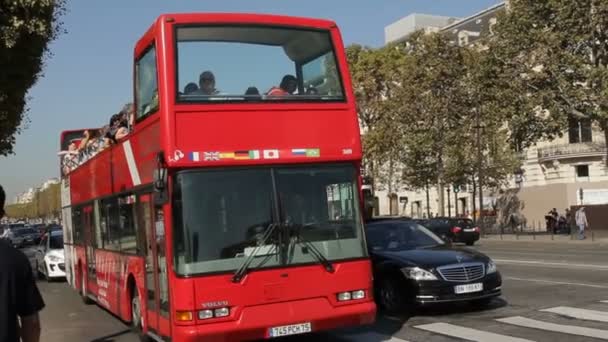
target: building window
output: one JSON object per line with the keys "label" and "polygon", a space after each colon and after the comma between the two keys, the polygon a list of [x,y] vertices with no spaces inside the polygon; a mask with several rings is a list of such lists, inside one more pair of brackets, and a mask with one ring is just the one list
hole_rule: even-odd
{"label": "building window", "polygon": [[589,165],[576,165],[576,174],[577,178],[588,178],[589,176]]}
{"label": "building window", "polygon": [[569,141],[571,144],[575,143],[579,143],[592,142],[592,127],[590,119],[583,119],[569,118]]}

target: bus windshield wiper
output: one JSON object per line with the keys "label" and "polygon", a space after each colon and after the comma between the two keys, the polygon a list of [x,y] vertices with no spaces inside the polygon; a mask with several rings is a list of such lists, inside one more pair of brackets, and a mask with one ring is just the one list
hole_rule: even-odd
{"label": "bus windshield wiper", "polygon": [[[310,254],[321,263],[327,272],[334,273],[335,269],[333,265],[318,249],[314,244],[307,240],[302,237],[301,231],[304,225],[300,224],[291,224],[292,229],[291,230],[293,233],[295,230],[295,237],[294,235],[295,242],[309,249],[311,253]],[[317,228],[319,226],[313,225],[307,225],[307,227]]]}
{"label": "bus windshield wiper", "polygon": [[[278,225],[272,222],[267,228],[264,234],[255,247],[251,253],[245,260],[241,265],[235,272],[232,278],[232,282],[236,283],[240,282],[249,269],[249,266],[254,259],[256,258],[257,254],[261,247],[265,246],[267,241],[276,229]],[[276,243],[274,247],[276,250]]]}

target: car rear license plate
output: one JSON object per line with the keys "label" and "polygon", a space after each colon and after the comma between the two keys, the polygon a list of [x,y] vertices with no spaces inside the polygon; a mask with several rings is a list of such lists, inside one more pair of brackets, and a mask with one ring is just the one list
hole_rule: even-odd
{"label": "car rear license plate", "polygon": [[460,285],[455,286],[455,293],[458,294],[470,293],[474,292],[478,292],[483,290],[483,283],[476,283],[472,284]]}
{"label": "car rear license plate", "polygon": [[476,230],[473,228],[468,228],[463,230],[466,232],[473,232]]}
{"label": "car rear license plate", "polygon": [[304,323],[274,327],[269,329],[269,337],[276,337],[292,335],[308,333],[312,331],[311,323],[309,322]]}

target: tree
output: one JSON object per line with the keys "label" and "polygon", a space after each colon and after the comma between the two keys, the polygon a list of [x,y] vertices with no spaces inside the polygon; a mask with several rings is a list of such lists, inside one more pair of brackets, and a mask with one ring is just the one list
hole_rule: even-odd
{"label": "tree", "polygon": [[468,128],[462,124],[463,116],[467,114],[467,98],[463,84],[463,79],[466,73],[465,55],[461,47],[451,44],[445,34],[435,33],[428,34],[418,32],[411,36],[403,47],[403,52],[410,56],[412,62],[405,65],[405,70],[401,73],[402,77],[399,98],[401,105],[400,123],[403,128],[406,147],[402,155],[402,161],[407,167],[403,178],[413,187],[428,187],[429,183],[436,185],[439,196],[439,214],[444,215],[444,190],[447,160],[451,157],[447,154],[449,147],[459,145],[463,136],[462,132]]}
{"label": "tree", "polygon": [[[508,80],[507,89],[513,94],[518,93],[517,102],[526,109],[527,118],[555,123],[554,125],[540,126],[538,131],[522,131],[513,130],[514,136],[533,137],[546,135],[553,136],[559,128],[564,128],[567,120],[572,117],[589,119],[600,127],[608,142],[608,2],[601,0],[583,0],[579,1],[557,0],[536,1],[532,0],[511,0],[507,12],[500,16],[494,30],[496,34],[491,41],[491,50],[501,68],[503,77]],[[525,127],[525,120],[516,123],[519,128]]]}
{"label": "tree", "polygon": [[398,160],[400,134],[399,127],[395,125],[395,118],[398,112],[399,106],[395,101],[400,84],[399,71],[407,61],[406,56],[393,45],[378,49],[374,49],[356,45],[348,46],[346,51],[357,104],[357,110],[363,135],[364,165],[367,174],[372,176],[374,189],[377,181],[388,186],[389,194],[396,191],[400,183]]}
{"label": "tree", "polygon": [[33,86],[40,76],[49,43],[61,33],[61,24],[59,20],[65,10],[65,0],[4,0],[1,6],[0,17],[0,71],[0,124],[0,155],[5,156],[12,153],[15,137],[19,132],[27,111],[26,106],[26,93]]}

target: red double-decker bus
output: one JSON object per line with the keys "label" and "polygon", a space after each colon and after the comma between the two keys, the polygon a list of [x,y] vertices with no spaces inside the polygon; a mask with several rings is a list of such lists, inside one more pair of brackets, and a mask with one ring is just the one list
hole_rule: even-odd
{"label": "red double-decker bus", "polygon": [[[363,232],[360,165],[362,154],[355,104],[341,37],[337,26],[331,21],[281,16],[216,14],[162,14],[136,44],[134,56],[134,122],[128,135],[103,150],[75,158],[77,166],[63,166],[62,195],[68,281],[79,291],[85,301],[94,301],[126,321],[147,338],[162,341],[224,341],[268,338],[373,323],[376,309],[372,297],[372,275]],[[61,135],[64,150],[79,132],[74,130]]]}

